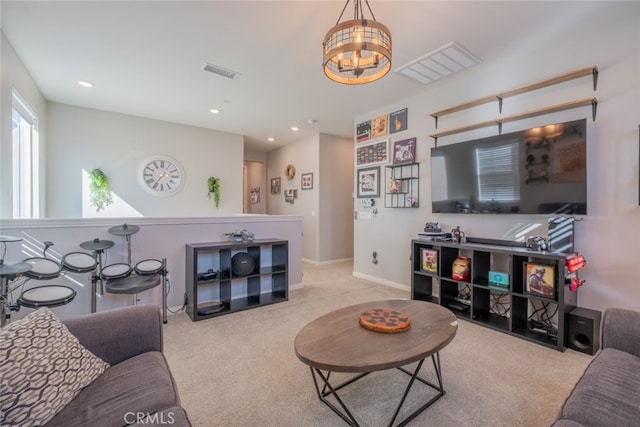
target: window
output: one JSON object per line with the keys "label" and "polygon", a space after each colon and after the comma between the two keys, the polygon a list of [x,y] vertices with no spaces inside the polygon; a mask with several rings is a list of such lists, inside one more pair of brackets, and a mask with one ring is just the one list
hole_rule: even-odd
{"label": "window", "polygon": [[13,218],[39,218],[39,154],[38,119],[14,89],[12,99],[12,167],[13,189]]}
{"label": "window", "polygon": [[478,184],[480,201],[516,201],[520,199],[519,189],[518,150],[518,141],[508,144],[485,148],[476,148],[475,156],[476,160],[476,172]]}

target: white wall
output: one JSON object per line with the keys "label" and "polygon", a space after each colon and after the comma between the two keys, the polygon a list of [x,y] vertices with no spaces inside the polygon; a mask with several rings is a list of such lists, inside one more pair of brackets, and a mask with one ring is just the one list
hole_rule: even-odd
{"label": "white wall", "polygon": [[353,258],[353,207],[353,178],[354,150],[352,140],[327,134],[320,134],[319,155],[319,174],[314,185],[319,189],[318,217],[320,234],[319,242],[319,263],[344,259]]}
{"label": "white wall", "polygon": [[[294,214],[303,216],[303,258],[307,261],[319,264],[353,257],[353,228],[352,213],[353,163],[354,151],[351,139],[325,134],[317,134],[311,137],[271,151],[267,153],[267,181],[269,185],[272,178],[281,177],[281,193],[273,195],[268,192],[268,214]],[[313,189],[301,190],[301,175],[305,173],[313,173]],[[297,189],[298,197],[293,204],[286,203],[284,193],[285,189]],[[288,164],[293,164],[297,170],[293,180],[287,180],[284,171]]]}
{"label": "white wall", "polygon": [[[596,121],[592,122],[590,106],[506,124],[502,127],[505,133],[541,125],[587,118],[588,196],[588,215],[576,224],[576,249],[586,257],[588,266],[579,273],[586,282],[579,292],[578,306],[601,310],[613,306],[640,309],[640,290],[636,279],[637,246],[640,236],[640,208],[638,204],[638,126],[640,122],[640,32],[638,26],[639,6],[637,2],[608,3],[602,8],[591,8],[578,1],[575,16],[568,17],[564,24],[573,28],[572,37],[559,39],[551,27],[545,39],[537,39],[496,60],[486,62],[443,80],[425,92],[396,104],[383,106],[356,117],[356,123],[408,107],[408,131],[393,135],[392,141],[414,136],[418,138],[417,159],[420,163],[420,207],[416,209],[385,209],[382,197],[378,202],[378,215],[372,220],[355,221],[354,274],[374,279],[381,282],[406,287],[410,286],[410,242],[428,221],[439,222],[447,232],[459,224],[468,236],[509,239],[514,230],[531,223],[546,223],[546,216],[504,215],[435,215],[431,213],[429,150],[435,144],[430,134],[499,117],[497,103],[490,104],[441,118],[437,130],[430,114],[448,107],[591,66],[597,66],[600,71],[597,91],[593,93],[592,80],[587,77],[505,100],[502,115],[508,116],[594,96],[600,101]],[[440,139],[438,143],[452,143],[497,133],[494,127]],[[370,263],[373,249],[379,253],[379,264]],[[371,211],[359,207],[356,199],[354,210]]]}
{"label": "white wall", "polygon": [[[244,142],[242,136],[223,132],[91,109],[50,102],[46,111],[49,125],[47,135],[47,178],[49,190],[47,194],[47,218],[67,218],[82,217],[82,170],[87,172],[100,167],[110,180],[112,193],[144,217],[215,216],[242,213],[242,179],[243,151]],[[143,189],[137,178],[138,167],[147,157],[160,154],[175,158],[185,170],[185,184],[179,192],[169,197],[154,196]],[[216,209],[214,203],[207,196],[207,180],[211,175],[221,179],[220,208]],[[108,207],[104,212],[109,215]]]}
{"label": "white wall", "polygon": [[[267,182],[276,177],[281,177],[281,193],[273,195],[268,192],[267,212],[272,215],[299,215],[303,217],[303,250],[302,255],[304,259],[316,261],[319,259],[319,248],[318,243],[319,239],[318,218],[318,193],[319,183],[318,179],[319,167],[318,151],[319,147],[319,135],[315,134],[307,138],[271,151],[267,153]],[[301,176],[305,173],[314,173],[314,188],[310,190],[301,190]],[[293,204],[286,203],[284,193],[288,189],[297,189],[297,198]],[[295,177],[289,181],[284,174],[285,167],[290,164],[294,164],[296,171]]]}

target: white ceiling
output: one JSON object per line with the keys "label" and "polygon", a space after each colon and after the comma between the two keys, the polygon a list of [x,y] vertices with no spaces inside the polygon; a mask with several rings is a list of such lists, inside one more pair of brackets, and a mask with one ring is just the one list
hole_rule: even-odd
{"label": "white ceiling", "polygon": [[[73,105],[110,111],[224,131],[244,135],[247,149],[265,151],[296,141],[314,132],[353,137],[354,117],[431,89],[437,82],[425,86],[392,71],[380,81],[360,86],[347,86],[335,83],[325,77],[322,70],[322,40],[327,30],[335,24],[345,1],[107,1],[2,1],[0,12],[2,30],[48,100]],[[552,28],[562,36],[563,21],[576,16],[576,8],[592,17],[608,2],[547,2],[419,1],[371,0],[370,4],[377,20],[389,27],[393,37],[393,69],[404,65],[450,42],[457,42],[486,64],[511,53],[524,43]],[[241,73],[239,78],[231,80],[200,70],[205,61]],[[78,79],[90,80],[96,86],[88,90],[77,86]],[[343,19],[353,16],[351,2]],[[212,107],[223,111],[217,116],[208,112]],[[301,128],[296,134],[289,129],[295,125]],[[267,137],[274,137],[277,142],[267,143]]]}

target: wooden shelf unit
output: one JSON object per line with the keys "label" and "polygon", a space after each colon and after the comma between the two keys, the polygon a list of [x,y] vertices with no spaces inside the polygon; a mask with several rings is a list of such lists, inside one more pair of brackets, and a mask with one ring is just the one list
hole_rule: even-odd
{"label": "wooden shelf unit", "polygon": [[[286,301],[288,297],[288,241],[279,239],[257,239],[250,242],[217,242],[186,244],[185,284],[187,303],[187,313],[193,321],[201,320],[263,305]],[[247,253],[253,260],[255,264],[253,271],[246,275],[237,275],[232,268],[232,259],[234,255],[242,252]],[[212,273],[214,277],[203,277],[207,273]],[[211,311],[212,306],[217,308]]]}
{"label": "wooden shelf unit", "polygon": [[[436,303],[448,308],[459,318],[561,351],[567,346],[567,316],[577,305],[577,292],[571,291],[564,278],[567,276],[566,259],[573,254],[531,251],[526,248],[472,243],[462,243],[442,242],[417,239],[411,241],[411,298]],[[555,295],[548,297],[526,292],[525,263],[535,263],[554,267]],[[545,306],[554,320],[557,331],[556,337],[531,331],[528,326],[528,319],[536,317],[535,310]],[[455,259],[464,255],[471,259],[471,273],[469,282],[452,279],[452,266]],[[422,270],[422,249],[436,251],[438,256],[436,273]],[[508,289],[501,289],[489,284],[489,271],[505,272],[510,278]],[[462,311],[453,307],[461,295],[468,295],[468,307]]]}

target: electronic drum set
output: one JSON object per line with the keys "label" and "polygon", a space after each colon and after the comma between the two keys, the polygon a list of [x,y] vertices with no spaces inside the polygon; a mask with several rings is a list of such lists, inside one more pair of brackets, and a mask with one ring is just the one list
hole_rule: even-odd
{"label": "electronic drum set", "polygon": [[[45,240],[42,257],[29,257],[20,262],[4,262],[7,243],[22,241],[22,238],[2,235],[0,239],[2,246],[2,253],[0,259],[0,326],[4,326],[10,317],[10,311],[18,311],[22,307],[32,308],[47,307],[51,308],[69,304],[76,296],[76,291],[68,286],[56,284],[44,284],[25,289],[26,284],[32,280],[47,281],[71,274],[90,274],[91,290],[91,313],[96,312],[96,302],[99,284],[99,294],[107,293],[132,295],[134,306],[138,301],[137,294],[162,284],[163,323],[167,323],[167,278],[166,259],[143,259],[132,267],[131,258],[131,235],[139,231],[139,226],[125,224],[109,228],[109,233],[116,236],[124,236],[127,243],[127,263],[114,263],[103,266],[103,256],[106,250],[114,246],[114,241],[97,239],[80,243],[80,247],[88,252],[73,251],[63,256],[60,262],[48,257],[47,252],[53,243]],[[19,298],[13,303],[12,295],[17,289],[21,290]]]}

